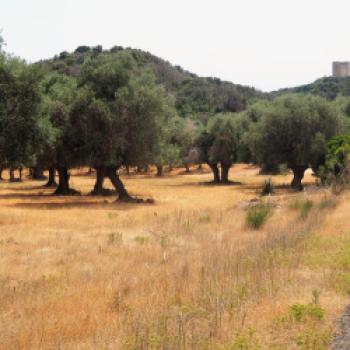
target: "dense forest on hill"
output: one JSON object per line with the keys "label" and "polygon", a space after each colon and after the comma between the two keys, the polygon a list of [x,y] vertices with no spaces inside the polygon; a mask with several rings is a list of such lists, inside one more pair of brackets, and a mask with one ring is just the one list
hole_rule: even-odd
{"label": "dense forest on hill", "polygon": [[208,115],[220,112],[238,112],[244,110],[249,100],[266,96],[263,93],[251,87],[235,84],[210,77],[200,77],[168,62],[148,52],[137,49],[127,48],[116,46],[109,50],[105,50],[100,46],[93,47],[85,46],[81,46],[71,53],[65,51],[51,59],[38,62],[46,71],[53,71],[75,77],[79,76],[82,67],[85,61],[89,59],[93,59],[100,56],[105,56],[111,58],[122,51],[129,53],[140,68],[152,71],[156,77],[158,83],[162,84],[175,98],[175,104],[178,114],[183,117],[191,115],[206,119]]}
{"label": "dense forest on hill", "polygon": [[350,96],[350,77],[343,77],[345,78],[337,77],[324,77],[316,80],[315,82],[291,88],[282,89],[272,93],[271,95],[274,96],[279,95],[290,92],[295,93],[309,93],[320,96],[329,100],[333,100],[339,95]]}

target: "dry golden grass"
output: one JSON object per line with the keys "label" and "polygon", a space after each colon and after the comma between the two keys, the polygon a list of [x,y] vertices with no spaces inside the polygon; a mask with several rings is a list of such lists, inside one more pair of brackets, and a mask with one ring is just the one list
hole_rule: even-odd
{"label": "dry golden grass", "polygon": [[[293,194],[282,186],[277,186],[277,194],[265,200],[273,204],[273,213],[261,230],[249,230],[245,224],[245,206],[248,200],[256,198],[265,177],[257,175],[258,169],[245,165],[237,165],[231,171],[231,180],[241,183],[230,186],[214,186],[206,184],[212,177],[206,172],[189,175],[178,175],[179,171],[163,178],[135,174],[124,179],[132,194],[156,199],[155,205],[120,204],[112,197],[94,197],[86,196],[65,198],[51,196],[51,190],[41,188],[42,182],[0,183],[0,349],[261,349],[323,349],[297,344],[312,338],[328,337],[332,324],[348,301],[345,282],[337,274],[339,266],[346,272],[347,266],[330,263],[325,257],[327,252],[336,255],[344,248],[337,242],[340,235],[344,244],[350,246],[349,228],[349,203],[344,197],[336,208],[314,204],[308,218],[301,220],[299,210],[290,205],[293,198],[310,199],[315,203],[322,201],[325,194],[310,189],[304,194]],[[317,321],[310,319],[302,323],[286,321],[290,307],[296,303],[309,304],[315,289],[320,295],[320,305],[325,311],[325,320]],[[72,186],[86,194],[92,189],[94,179],[81,170],[72,177]],[[275,184],[288,184],[290,175],[272,177]],[[306,182],[313,182],[312,176],[308,173]]]}

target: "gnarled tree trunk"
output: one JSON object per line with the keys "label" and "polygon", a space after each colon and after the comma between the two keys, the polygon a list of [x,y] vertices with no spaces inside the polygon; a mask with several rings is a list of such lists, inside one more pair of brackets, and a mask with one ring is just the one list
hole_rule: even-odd
{"label": "gnarled tree trunk", "polygon": [[0,180],[3,180],[2,174],[4,169],[1,167],[0,168]]}
{"label": "gnarled tree trunk", "polygon": [[290,168],[293,170],[293,179],[291,183],[291,187],[299,191],[301,191],[303,190],[302,179],[304,178],[304,174],[306,170],[309,167],[305,166],[294,166]]}
{"label": "gnarled tree trunk", "polygon": [[115,188],[118,194],[118,197],[119,201],[128,202],[132,202],[137,201],[131,197],[127,191],[124,185],[120,179],[118,174],[117,173],[117,167],[107,167],[106,170],[106,175],[110,180]]}
{"label": "gnarled tree trunk", "polygon": [[60,195],[64,196],[75,195],[79,194],[79,192],[75,190],[70,188],[69,183],[70,176],[67,168],[66,167],[58,166],[57,169],[59,179],[59,183],[57,188],[55,192],[53,193],[56,195]]}
{"label": "gnarled tree trunk", "polygon": [[56,170],[56,168],[55,167],[51,167],[47,170],[49,171],[49,176],[48,181],[45,185],[45,187],[57,187],[57,184],[55,180]]}
{"label": "gnarled tree trunk", "polygon": [[104,188],[103,186],[104,180],[107,175],[106,168],[104,167],[96,167],[96,180],[93,191],[90,193],[93,195],[105,195],[103,196],[112,195],[113,193],[113,191]]}
{"label": "gnarled tree trunk", "polygon": [[215,183],[220,183],[220,176],[219,169],[217,163],[213,164],[209,164],[210,167],[213,173],[213,178],[214,176],[213,181]]}
{"label": "gnarled tree trunk", "polygon": [[190,164],[186,163],[184,164],[186,173],[189,173],[190,171],[189,165]]}
{"label": "gnarled tree trunk", "polygon": [[163,175],[163,167],[162,165],[158,165],[156,166],[157,170],[156,176],[160,176],[159,177]]}
{"label": "gnarled tree trunk", "polygon": [[231,167],[232,164],[231,163],[227,163],[225,164],[221,164],[221,182],[224,183],[229,183],[229,171]]}
{"label": "gnarled tree trunk", "polygon": [[9,178],[10,182],[14,182],[16,181],[14,173],[14,169],[12,168],[10,168],[9,171]]}
{"label": "gnarled tree trunk", "polygon": [[91,193],[94,195],[102,195],[103,193],[103,186],[105,175],[105,169],[102,167],[97,167],[95,168],[96,172],[96,180],[93,191]]}

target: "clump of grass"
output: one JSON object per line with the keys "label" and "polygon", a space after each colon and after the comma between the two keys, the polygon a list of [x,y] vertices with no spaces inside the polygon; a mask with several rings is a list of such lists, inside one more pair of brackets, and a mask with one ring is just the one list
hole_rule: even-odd
{"label": "clump of grass", "polygon": [[310,200],[306,200],[302,205],[301,210],[300,217],[302,220],[306,220],[313,206],[313,202]]}
{"label": "clump of grass", "polygon": [[260,204],[249,208],[247,214],[246,219],[246,223],[248,227],[256,230],[262,227],[263,225],[266,221],[268,217],[271,212],[271,206],[266,204]]}
{"label": "clump of grass", "polygon": [[109,233],[107,241],[108,245],[119,245],[121,244],[123,240],[123,236],[122,233],[118,232],[116,233]]}
{"label": "clump of grass", "polygon": [[149,239],[147,237],[141,236],[137,236],[134,238],[135,239],[133,240],[141,245],[143,245],[147,244]]}
{"label": "clump of grass", "polygon": [[228,346],[227,349],[232,349],[243,350],[247,349],[252,350],[256,350],[261,349],[258,339],[256,335],[256,331],[251,327],[248,327],[248,331],[246,332],[237,334],[235,339],[233,343]]}
{"label": "clump of grass", "polygon": [[263,188],[261,194],[263,196],[265,196],[273,194],[275,191],[275,189],[271,179],[270,178],[264,181],[264,183]]}
{"label": "clump of grass", "polygon": [[170,240],[168,236],[166,235],[162,235],[160,238],[160,242],[159,242],[161,247],[165,248],[166,247],[170,244]]}
{"label": "clump of grass", "polygon": [[301,332],[294,338],[295,343],[299,349],[304,350],[316,349],[319,350],[327,350],[332,337],[332,331],[330,328],[324,329],[319,329],[311,328],[313,329],[308,329]]}
{"label": "clump of grass", "polygon": [[307,219],[308,216],[313,206],[313,202],[312,201],[308,199],[304,200],[297,199],[290,203],[289,207],[292,209],[296,210],[300,210],[300,218],[303,220]]}
{"label": "clump of grass", "polygon": [[301,208],[303,201],[299,198],[297,198],[290,202],[288,206],[290,209],[297,210]]}
{"label": "clump of grass", "polygon": [[308,320],[322,320],[324,317],[324,311],[321,307],[316,304],[312,303],[306,305],[304,304],[295,304],[290,307],[289,314],[289,318],[294,321],[297,322],[304,322]]}
{"label": "clump of grass", "polygon": [[322,210],[325,209],[331,209],[336,207],[338,203],[337,199],[334,197],[325,197],[319,202],[318,207],[318,208]]}
{"label": "clump of grass", "polygon": [[205,214],[201,216],[200,216],[198,221],[200,222],[198,223],[210,223],[211,219],[209,215],[210,214]]}

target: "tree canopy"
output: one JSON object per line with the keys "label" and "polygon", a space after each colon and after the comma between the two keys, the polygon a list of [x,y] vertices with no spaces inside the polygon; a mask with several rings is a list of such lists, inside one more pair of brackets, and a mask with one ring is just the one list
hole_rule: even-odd
{"label": "tree canopy", "polygon": [[289,94],[281,96],[271,103],[266,105],[261,105],[261,117],[257,122],[252,124],[249,137],[249,142],[252,153],[259,164],[269,163],[270,164],[278,164],[285,163],[293,171],[294,175],[292,186],[301,190],[302,186],[301,183],[306,169],[319,161],[324,154],[327,140],[341,131],[342,123],[341,117],[337,112],[333,105],[319,97],[308,95]]}

